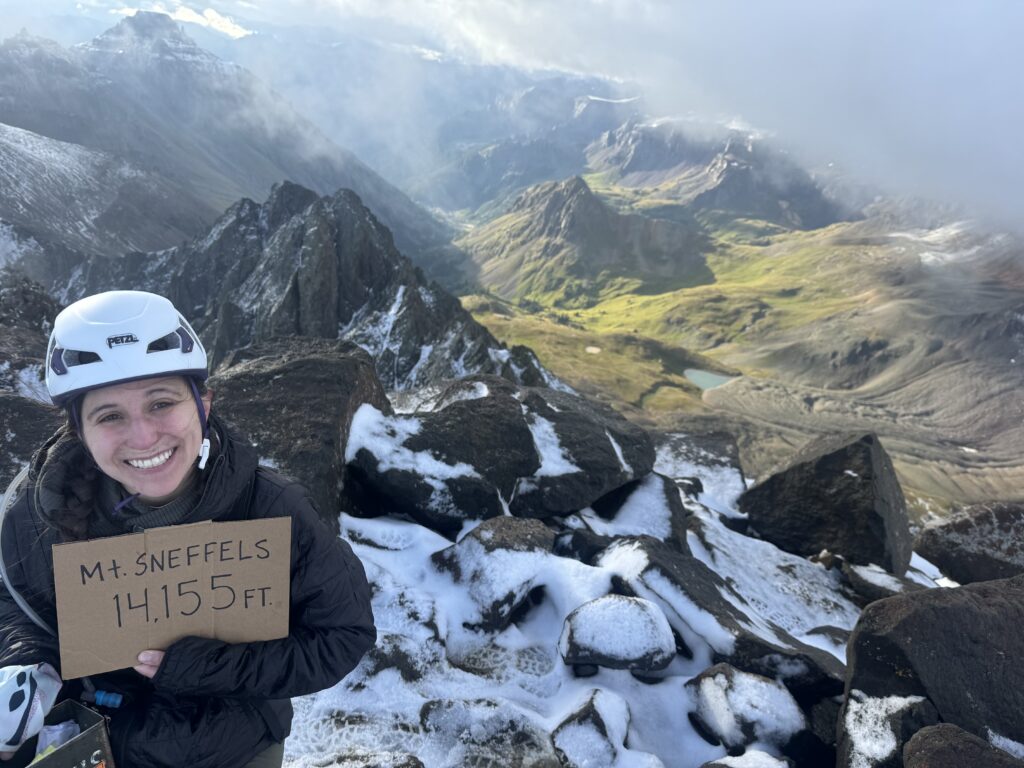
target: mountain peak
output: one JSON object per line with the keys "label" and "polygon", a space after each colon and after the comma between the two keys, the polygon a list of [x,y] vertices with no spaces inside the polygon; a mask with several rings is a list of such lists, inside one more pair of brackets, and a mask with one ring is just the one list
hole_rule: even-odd
{"label": "mountain peak", "polygon": [[144,11],[138,11],[132,16],[125,17],[117,24],[89,42],[82,44],[83,49],[114,54],[139,53],[155,56],[159,58],[216,60],[216,57],[198,46],[171,17],[163,13]]}

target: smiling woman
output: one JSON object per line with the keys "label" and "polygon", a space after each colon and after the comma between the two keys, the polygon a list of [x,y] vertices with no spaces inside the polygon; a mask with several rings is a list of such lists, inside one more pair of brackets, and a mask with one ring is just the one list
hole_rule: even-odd
{"label": "smiling woman", "polygon": [[[375,640],[366,575],[348,545],[324,527],[304,488],[258,464],[254,447],[212,413],[213,394],[206,389],[207,358],[197,334],[166,298],[144,292],[116,291],[89,297],[68,307],[56,317],[46,358],[48,394],[67,411],[67,422],[33,457],[26,481],[0,525],[0,564],[4,587],[0,592],[0,677],[26,689],[31,706],[0,711],[0,760],[6,760],[38,731],[55,699],[79,697],[97,706],[99,690],[110,706],[98,706],[108,719],[116,764],[141,768],[204,765],[231,768],[280,766],[291,719],[290,698],[333,686],[351,670]],[[233,643],[202,637],[184,636],[166,647],[142,650],[134,667],[81,680],[61,681],[51,545],[181,524],[284,517],[291,520],[290,634],[279,640]],[[89,627],[61,625],[61,639],[72,638]]]}

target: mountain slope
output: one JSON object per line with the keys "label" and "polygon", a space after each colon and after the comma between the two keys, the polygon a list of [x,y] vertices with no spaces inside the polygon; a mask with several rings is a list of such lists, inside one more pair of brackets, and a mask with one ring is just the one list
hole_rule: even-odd
{"label": "mountain slope", "polygon": [[38,242],[54,244],[83,252],[98,252],[111,255],[131,250],[148,250],[187,238],[215,215],[215,211],[199,202],[180,186],[154,172],[143,170],[110,154],[51,139],[0,123],[0,220],[17,226],[22,233]]}
{"label": "mountain slope", "polygon": [[695,230],[678,223],[630,214],[619,214],[600,200],[578,176],[564,182],[550,182],[530,188],[516,199],[509,213],[475,229],[455,243],[466,252],[479,270],[478,280],[483,287],[507,299],[528,299],[561,306],[584,306],[595,303],[599,296],[622,291],[627,284],[634,289],[648,281],[696,284],[710,279],[702,253],[707,244]]}
{"label": "mountain slope", "polygon": [[242,196],[264,198],[272,184],[290,179],[326,194],[343,187],[355,189],[388,224],[394,226],[400,246],[413,252],[446,240],[446,230],[428,214],[348,152],[334,145],[284,101],[247,71],[199,48],[168,16],[140,11],[88,43],[68,50],[54,43],[22,35],[4,41],[0,48],[0,121],[49,137],[118,155],[141,167],[152,168],[183,185],[208,206],[220,211]]}

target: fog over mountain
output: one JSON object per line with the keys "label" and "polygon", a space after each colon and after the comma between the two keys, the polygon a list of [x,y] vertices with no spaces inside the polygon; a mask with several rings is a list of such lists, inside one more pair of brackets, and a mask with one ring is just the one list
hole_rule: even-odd
{"label": "fog over mountain", "polygon": [[[306,26],[305,34],[330,37],[325,27],[393,46],[433,51],[471,61],[600,74],[640,83],[654,111],[675,114],[698,113],[742,120],[777,136],[819,164],[835,162],[859,178],[889,186],[894,190],[966,204],[981,213],[1010,224],[1024,198],[1018,181],[1024,172],[1024,155],[1010,131],[1022,118],[1021,48],[1011,39],[1024,17],[1024,7],[1009,0],[989,0],[972,4],[885,3],[879,0],[846,5],[789,0],[764,5],[738,2],[695,3],[543,0],[526,4],[485,4],[472,2],[335,0],[330,2],[230,1],[189,6],[174,2],[142,3],[141,8],[171,12],[180,21],[199,22],[225,43],[246,30]],[[65,42],[79,42],[109,26],[113,15],[137,6],[99,0],[76,4],[48,0],[27,11],[10,0],[0,2],[0,35],[14,34],[22,25]],[[394,66],[391,81],[380,80],[371,101],[348,104],[349,113],[372,117],[403,115],[403,105],[423,96],[413,69]],[[337,73],[324,69],[307,71],[306,91],[332,98]],[[389,142],[415,142],[420,125],[382,125]]]}

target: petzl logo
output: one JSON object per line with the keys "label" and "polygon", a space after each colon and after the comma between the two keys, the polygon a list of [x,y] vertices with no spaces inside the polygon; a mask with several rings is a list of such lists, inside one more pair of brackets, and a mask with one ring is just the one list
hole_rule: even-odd
{"label": "petzl logo", "polygon": [[133,334],[130,333],[108,337],[107,342],[109,348],[117,346],[136,343],[140,340]]}

